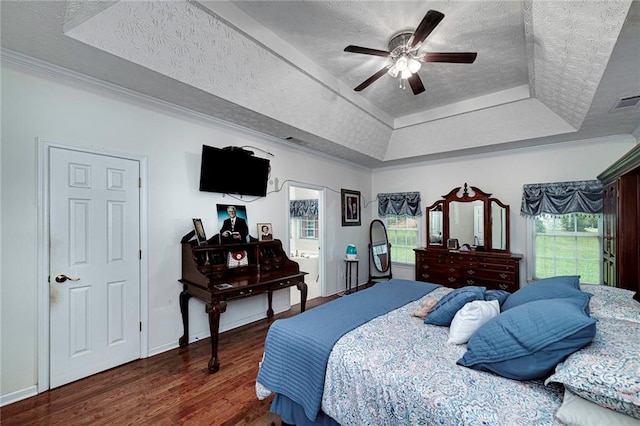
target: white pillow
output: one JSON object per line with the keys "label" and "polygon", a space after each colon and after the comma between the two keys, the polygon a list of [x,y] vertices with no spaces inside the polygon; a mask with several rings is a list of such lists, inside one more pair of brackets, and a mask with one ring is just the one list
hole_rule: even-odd
{"label": "white pillow", "polygon": [[482,301],[484,300],[476,300],[467,303],[460,309],[456,313],[451,323],[449,334],[448,343],[453,344],[462,344],[467,343],[476,330],[485,323],[496,316],[500,313],[500,305],[498,300]]}
{"label": "white pillow", "polygon": [[628,426],[640,426],[640,419],[635,418],[598,405],[592,402],[579,397],[565,389],[564,397],[562,405],[555,413],[556,418],[569,426],[600,426],[605,425]]}

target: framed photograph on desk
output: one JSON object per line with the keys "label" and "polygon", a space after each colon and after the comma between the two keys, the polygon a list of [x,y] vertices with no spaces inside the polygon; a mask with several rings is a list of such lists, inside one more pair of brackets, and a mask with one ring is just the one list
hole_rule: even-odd
{"label": "framed photograph on desk", "polygon": [[206,236],[202,222],[200,218],[193,218],[192,221],[193,221],[195,233],[198,244],[198,245],[202,245],[206,244],[207,239]]}
{"label": "framed photograph on desk", "polygon": [[241,205],[235,205],[217,204],[217,212],[218,222],[220,229],[220,244],[235,244],[248,242],[249,238],[248,220],[247,216],[246,207]]}
{"label": "framed photograph on desk", "polygon": [[272,226],[271,223],[258,223],[257,225],[258,239],[260,241],[269,241],[273,240]]}
{"label": "framed photograph on desk", "polygon": [[360,191],[357,191],[342,189],[341,194],[342,226],[361,226],[361,195]]}

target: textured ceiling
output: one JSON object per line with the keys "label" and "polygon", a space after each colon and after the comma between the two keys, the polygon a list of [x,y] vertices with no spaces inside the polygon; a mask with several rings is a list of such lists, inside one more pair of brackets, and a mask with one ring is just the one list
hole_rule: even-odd
{"label": "textured ceiling", "polygon": [[[444,1],[171,1],[49,2],[1,1],[3,59],[16,59],[15,52],[78,72],[269,135],[282,140],[369,167],[373,167],[593,137],[634,132],[640,125],[640,109],[636,107],[611,112],[618,99],[640,94],[640,4],[629,0],[551,1],[476,0]],[[414,97],[410,89],[399,89],[397,81],[386,75],[361,92],[351,90],[386,64],[387,58],[342,52],[350,44],[385,50],[389,39],[400,30],[413,31],[429,8],[445,13],[445,18],[429,36],[420,51],[478,51],[478,58],[474,64],[426,63],[419,72],[427,91]]]}

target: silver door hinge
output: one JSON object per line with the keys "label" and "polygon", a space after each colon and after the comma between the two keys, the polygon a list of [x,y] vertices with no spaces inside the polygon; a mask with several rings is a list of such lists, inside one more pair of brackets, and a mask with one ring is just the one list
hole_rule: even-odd
{"label": "silver door hinge", "polygon": [[141,261],[142,257],[142,252],[143,251],[139,250],[139,258]]}
{"label": "silver door hinge", "polygon": [[139,322],[139,330],[141,333],[142,329],[142,322]]}
{"label": "silver door hinge", "polygon": [[143,179],[139,178],[139,188],[143,187],[142,186],[142,180]]}

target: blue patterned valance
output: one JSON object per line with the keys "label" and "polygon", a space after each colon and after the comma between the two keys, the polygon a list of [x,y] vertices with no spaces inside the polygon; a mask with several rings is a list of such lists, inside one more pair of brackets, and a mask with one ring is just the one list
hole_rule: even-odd
{"label": "blue patterned valance", "polygon": [[397,215],[420,216],[422,215],[420,204],[421,198],[419,192],[404,192],[400,193],[381,193],[377,195],[378,207],[378,215],[381,217],[385,217],[388,215]]}
{"label": "blue patterned valance", "polygon": [[307,199],[305,200],[294,200],[290,201],[290,217],[309,217],[318,218],[318,199]]}
{"label": "blue patterned valance", "polygon": [[544,213],[558,215],[573,213],[598,213],[602,212],[603,204],[603,193],[601,181],[596,180],[585,181],[565,182],[534,184],[528,184],[523,186],[523,191],[521,207],[521,214],[525,216],[538,216]]}

